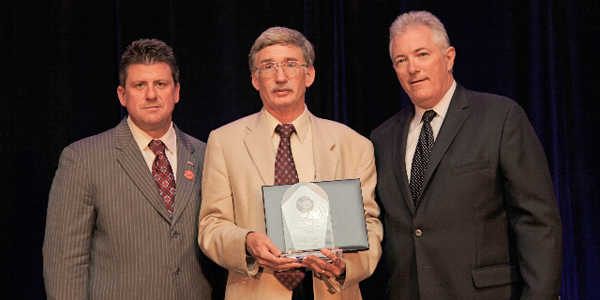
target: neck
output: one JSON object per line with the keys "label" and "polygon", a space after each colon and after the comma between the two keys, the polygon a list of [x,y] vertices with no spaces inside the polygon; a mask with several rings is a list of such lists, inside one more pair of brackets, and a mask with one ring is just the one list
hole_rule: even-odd
{"label": "neck", "polygon": [[303,113],[304,109],[304,107],[300,110],[288,109],[284,109],[272,110],[267,107],[264,108],[282,124],[287,124],[291,123],[295,120]]}

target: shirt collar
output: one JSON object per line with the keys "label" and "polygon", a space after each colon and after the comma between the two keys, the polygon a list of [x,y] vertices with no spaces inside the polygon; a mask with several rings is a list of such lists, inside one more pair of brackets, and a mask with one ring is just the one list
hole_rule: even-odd
{"label": "shirt collar", "polygon": [[415,106],[415,115],[413,120],[418,124],[420,123],[423,115],[427,110],[434,110],[438,116],[444,119],[448,109],[450,103],[457,86],[455,79],[450,88],[438,103],[435,107],[426,110]]}
{"label": "shirt collar", "polygon": [[[305,104],[305,108],[302,114],[295,119],[295,120],[291,122],[293,124],[301,144],[303,143],[308,133],[310,123],[310,119],[307,107]],[[269,129],[271,133],[271,138],[275,133],[275,129],[278,125],[282,124],[263,107],[262,110],[265,116]]]}
{"label": "shirt collar", "polygon": [[[133,136],[141,151],[144,151],[145,149],[149,149],[148,144],[154,139],[135,124],[128,116],[127,121],[128,125]],[[172,121],[171,124],[167,132],[159,139],[165,144],[167,151],[168,151],[175,155],[176,147],[176,135],[174,129]]]}

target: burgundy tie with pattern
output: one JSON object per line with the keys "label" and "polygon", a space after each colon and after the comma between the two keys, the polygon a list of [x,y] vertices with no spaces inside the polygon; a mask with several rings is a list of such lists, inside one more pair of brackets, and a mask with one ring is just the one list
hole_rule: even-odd
{"label": "burgundy tie with pattern", "polygon": [[[278,125],[275,130],[280,136],[280,140],[277,152],[275,166],[275,185],[295,184],[299,182],[299,180],[291,150],[290,138],[295,129],[293,124],[285,124],[283,125]],[[275,273],[274,272],[275,277],[288,289],[292,290],[305,278],[305,273],[299,269],[294,269]]]}
{"label": "burgundy tie with pattern", "polygon": [[171,217],[173,216],[173,207],[175,196],[176,188],[174,176],[170,163],[165,154],[165,144],[159,140],[152,140],[148,146],[153,151],[156,156],[152,166],[152,174],[168,212]]}
{"label": "burgundy tie with pattern", "polygon": [[418,204],[425,172],[428,161],[428,157],[434,142],[434,136],[430,122],[436,116],[436,112],[432,110],[427,110],[422,117],[423,124],[415,151],[412,163],[411,172],[410,186],[415,207]]}

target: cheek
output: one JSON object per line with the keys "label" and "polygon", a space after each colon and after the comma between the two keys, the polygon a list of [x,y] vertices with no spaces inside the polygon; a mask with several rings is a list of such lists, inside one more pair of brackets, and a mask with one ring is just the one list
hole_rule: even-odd
{"label": "cheek", "polygon": [[408,73],[401,69],[396,71],[397,76],[401,84],[404,85],[408,82]]}

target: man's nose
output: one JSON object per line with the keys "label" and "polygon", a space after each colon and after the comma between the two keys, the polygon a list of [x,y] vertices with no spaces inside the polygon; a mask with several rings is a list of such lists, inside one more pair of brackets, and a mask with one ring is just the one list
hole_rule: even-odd
{"label": "man's nose", "polygon": [[277,67],[276,71],[275,78],[277,82],[284,82],[288,79],[286,74],[282,65],[281,65]]}
{"label": "man's nose", "polygon": [[413,74],[420,71],[420,65],[417,61],[416,59],[409,59],[408,62],[408,72],[412,74]]}
{"label": "man's nose", "polygon": [[153,85],[149,85],[146,91],[146,98],[151,100],[156,98],[157,96],[156,87]]}

